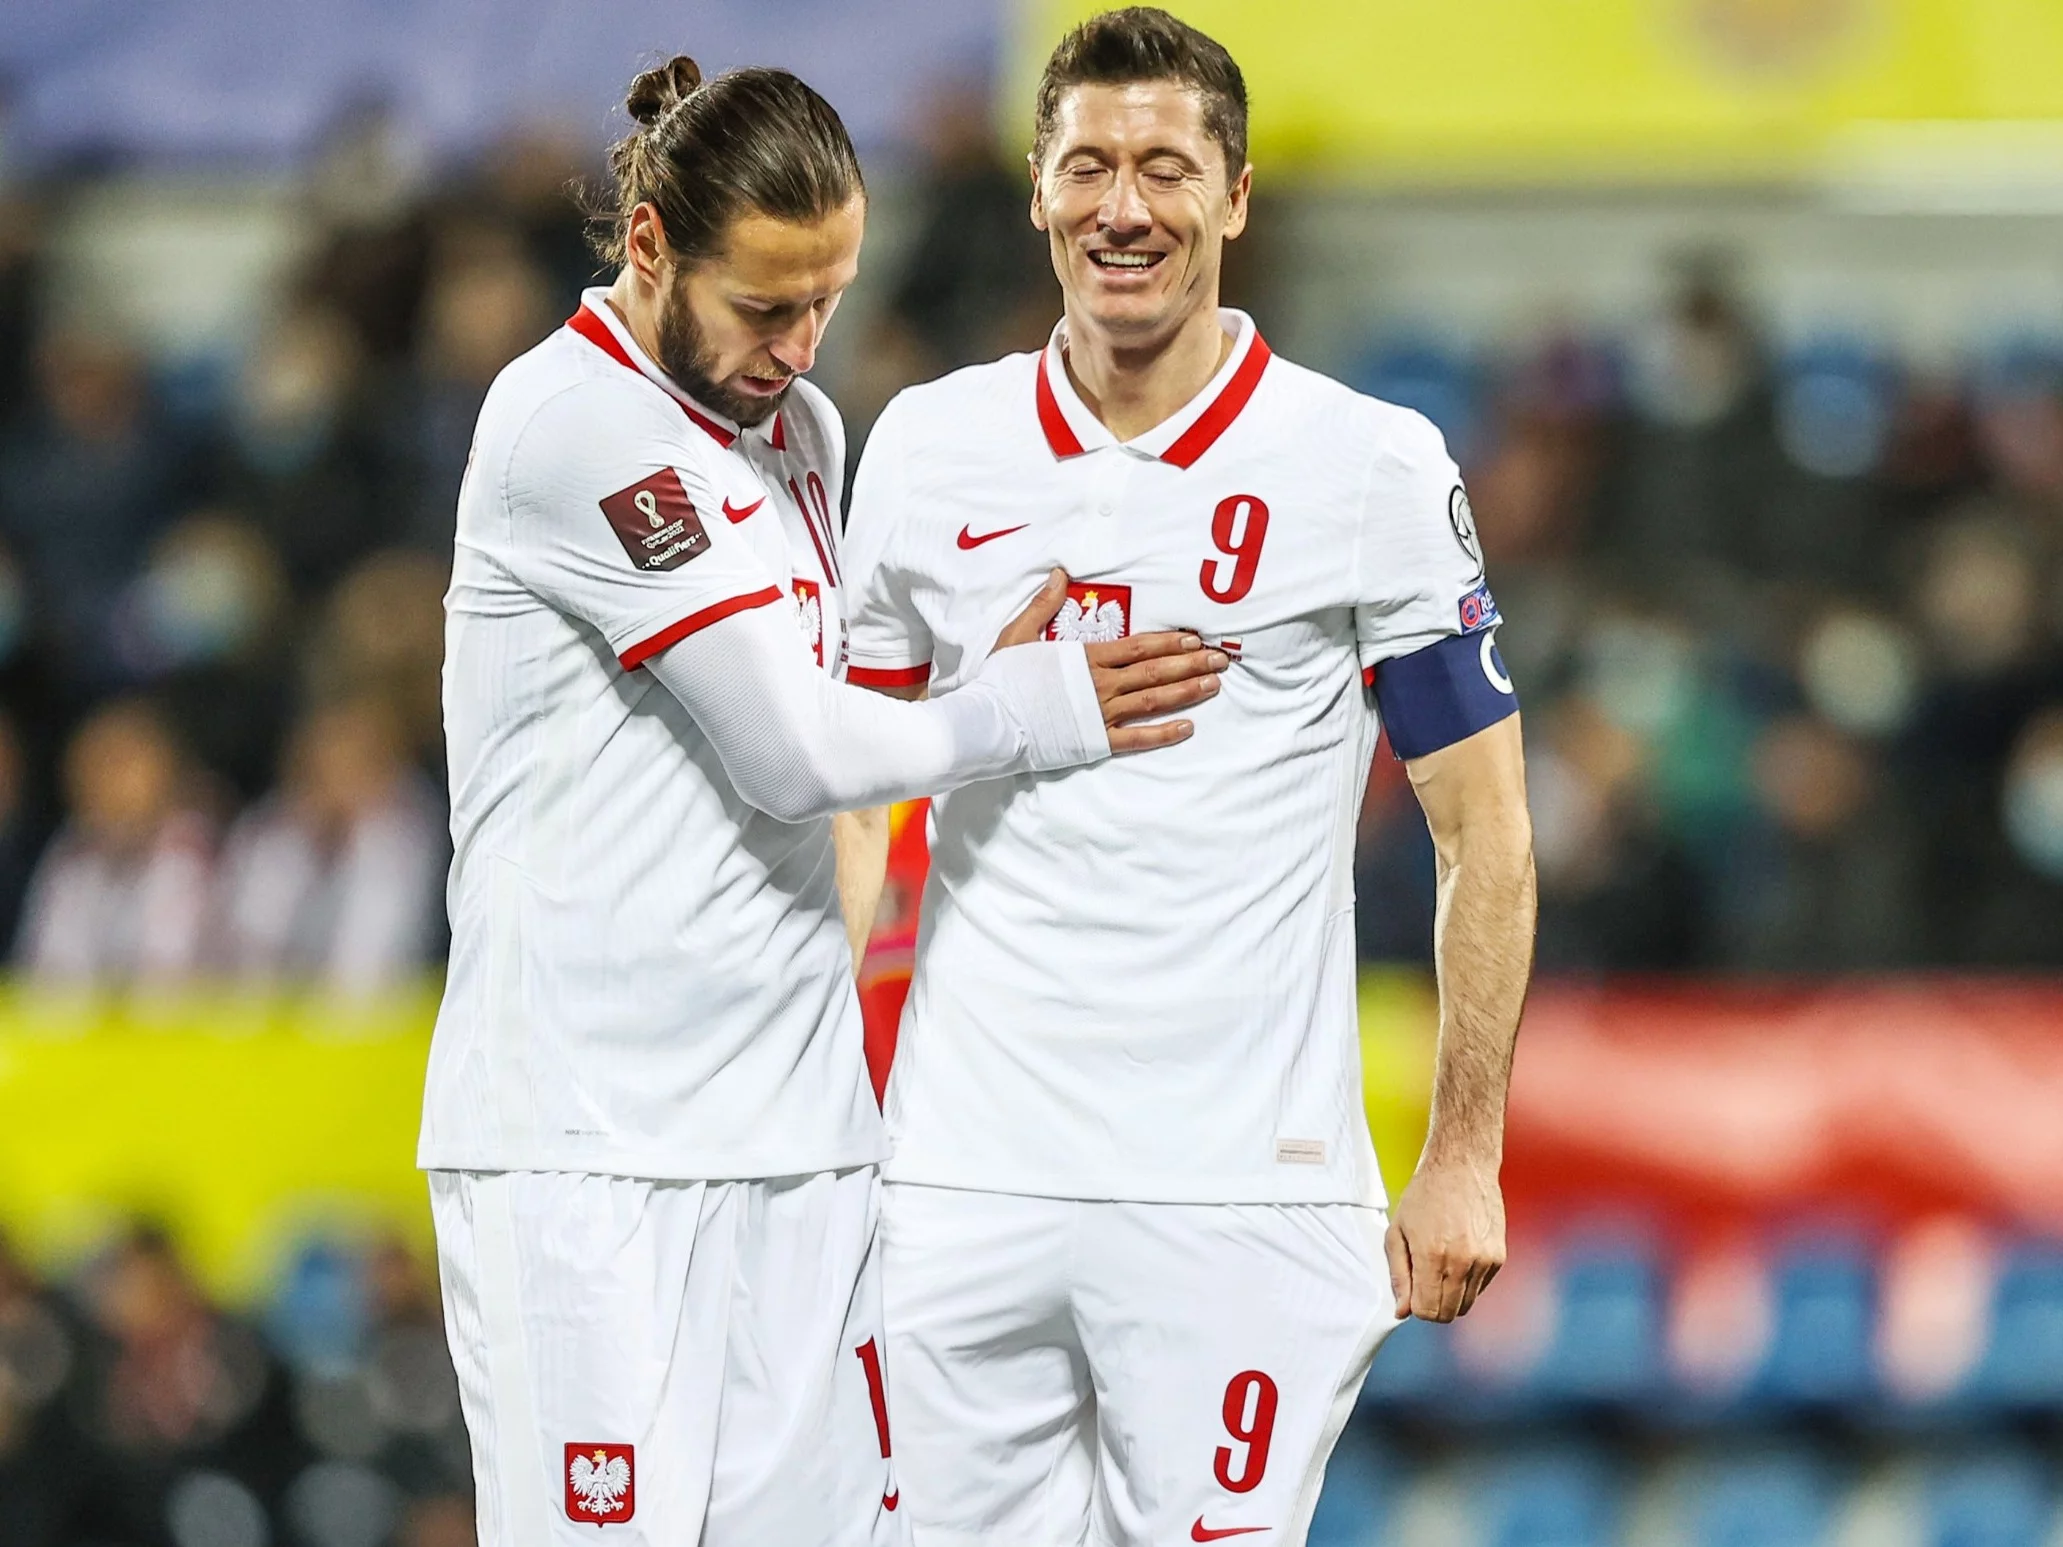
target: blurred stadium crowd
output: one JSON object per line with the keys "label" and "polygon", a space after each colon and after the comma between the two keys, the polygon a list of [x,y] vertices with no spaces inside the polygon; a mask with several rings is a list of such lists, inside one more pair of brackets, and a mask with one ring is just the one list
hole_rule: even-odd
{"label": "blurred stadium crowd", "polygon": [[434,1283],[421,1261],[391,1242],[357,1254],[320,1246],[302,1253],[259,1318],[238,1318],[210,1305],[163,1235],[139,1229],[107,1246],[61,1295],[38,1283],[20,1263],[0,1249],[0,1542],[9,1547],[269,1547],[469,1547],[474,1542],[469,1456]]}

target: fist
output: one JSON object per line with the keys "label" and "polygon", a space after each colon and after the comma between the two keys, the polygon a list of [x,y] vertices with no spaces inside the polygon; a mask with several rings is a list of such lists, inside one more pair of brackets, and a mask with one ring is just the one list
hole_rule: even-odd
{"label": "fist", "polygon": [[1428,1321],[1450,1322],[1467,1311],[1504,1263],[1506,1254],[1504,1207],[1495,1167],[1468,1162],[1422,1163],[1398,1202],[1384,1241],[1398,1319],[1413,1315]]}

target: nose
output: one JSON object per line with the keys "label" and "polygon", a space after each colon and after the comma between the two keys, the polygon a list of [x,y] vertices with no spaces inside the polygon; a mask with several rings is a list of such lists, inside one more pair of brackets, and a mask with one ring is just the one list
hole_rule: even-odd
{"label": "nose", "polygon": [[1102,228],[1115,234],[1142,233],[1151,229],[1152,217],[1142,193],[1137,174],[1125,167],[1113,178],[1098,211],[1098,222]]}
{"label": "nose", "polygon": [[786,369],[796,374],[806,373],[811,367],[822,338],[825,319],[814,309],[810,309],[792,325],[769,342],[768,349],[774,359]]}

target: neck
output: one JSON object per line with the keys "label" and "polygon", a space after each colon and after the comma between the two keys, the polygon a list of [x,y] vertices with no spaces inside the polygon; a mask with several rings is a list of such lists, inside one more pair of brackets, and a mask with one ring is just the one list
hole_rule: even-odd
{"label": "neck", "polygon": [[660,362],[657,294],[650,285],[642,284],[627,265],[619,274],[607,293],[607,302],[630,331],[633,340],[650,360]]}
{"label": "neck", "polygon": [[1221,327],[1214,299],[1187,316],[1171,332],[1146,342],[1114,337],[1080,317],[1070,305],[1067,309],[1067,344],[1064,359],[1070,379],[1084,404],[1119,441],[1128,440],[1161,424],[1194,398],[1214,376],[1230,353],[1234,342]]}

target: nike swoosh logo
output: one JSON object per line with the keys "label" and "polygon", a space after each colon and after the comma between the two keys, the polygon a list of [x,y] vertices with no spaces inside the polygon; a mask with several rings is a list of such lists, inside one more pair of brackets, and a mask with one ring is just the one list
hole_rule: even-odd
{"label": "nike swoosh logo", "polygon": [[1205,1543],[1231,1537],[1268,1531],[1270,1527],[1208,1528],[1204,1525],[1203,1519],[1200,1515],[1192,1527],[1191,1538],[1194,1542]]}
{"label": "nike swoosh logo", "polygon": [[898,1508],[900,1500],[900,1493],[899,1488],[891,1493],[885,1493],[882,1500],[883,1508],[892,1513]]}
{"label": "nike swoosh logo", "polygon": [[741,509],[734,508],[726,496],[723,502],[722,510],[725,517],[734,524],[742,522],[754,513],[764,502],[764,495],[760,499]]}
{"label": "nike swoosh logo", "polygon": [[962,550],[972,550],[984,544],[1026,529],[1025,524],[979,535],[973,534],[970,527],[964,525],[957,538],[957,546]]}

